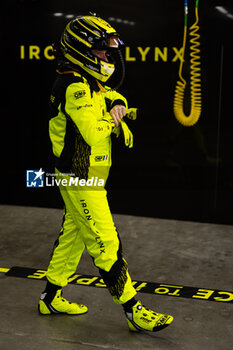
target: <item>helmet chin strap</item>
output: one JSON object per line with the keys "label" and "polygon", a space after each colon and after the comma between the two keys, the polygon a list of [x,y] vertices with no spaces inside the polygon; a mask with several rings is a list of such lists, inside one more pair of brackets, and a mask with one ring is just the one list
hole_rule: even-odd
{"label": "helmet chin strap", "polygon": [[101,91],[106,92],[107,91],[101,84],[97,79],[96,81],[98,86]]}

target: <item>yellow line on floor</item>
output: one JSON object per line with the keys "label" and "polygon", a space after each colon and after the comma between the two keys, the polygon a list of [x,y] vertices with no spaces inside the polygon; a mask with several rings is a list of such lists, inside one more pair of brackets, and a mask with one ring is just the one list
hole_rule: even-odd
{"label": "yellow line on floor", "polygon": [[11,269],[9,268],[1,268],[0,266],[0,272],[6,273],[7,272]]}

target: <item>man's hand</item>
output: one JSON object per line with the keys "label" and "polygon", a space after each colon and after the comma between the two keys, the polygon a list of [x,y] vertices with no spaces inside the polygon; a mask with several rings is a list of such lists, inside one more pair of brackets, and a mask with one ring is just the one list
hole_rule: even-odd
{"label": "man's hand", "polygon": [[116,127],[118,127],[120,124],[121,119],[126,115],[126,107],[122,105],[116,105],[111,109],[110,114],[114,121]]}

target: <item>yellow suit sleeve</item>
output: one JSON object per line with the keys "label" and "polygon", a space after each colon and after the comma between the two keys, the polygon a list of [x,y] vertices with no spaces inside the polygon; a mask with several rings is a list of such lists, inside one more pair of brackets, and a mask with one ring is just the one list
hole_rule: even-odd
{"label": "yellow suit sleeve", "polygon": [[90,91],[89,87],[84,83],[80,82],[69,85],[66,91],[66,96],[65,111],[76,125],[84,139],[88,145],[93,146],[103,139],[107,137],[111,134],[112,130],[112,125],[111,121],[106,119],[98,120],[96,119],[101,119],[101,116],[98,117],[99,110],[95,110],[94,106],[92,104],[92,100]]}
{"label": "yellow suit sleeve", "polygon": [[107,87],[106,88],[107,90],[105,94],[106,98],[109,98],[107,99],[111,100],[111,104],[110,109],[114,107],[114,106],[118,104],[122,104],[125,105],[126,109],[128,109],[128,104],[126,98],[122,95],[116,91],[114,90],[109,89],[109,91]]}

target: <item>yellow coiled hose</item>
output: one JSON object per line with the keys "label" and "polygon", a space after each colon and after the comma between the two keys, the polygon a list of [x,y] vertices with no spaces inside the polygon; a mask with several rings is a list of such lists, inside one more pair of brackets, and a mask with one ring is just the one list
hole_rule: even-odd
{"label": "yellow coiled hose", "polygon": [[180,80],[178,80],[176,85],[175,92],[173,109],[176,118],[182,125],[187,126],[193,126],[199,120],[201,113],[202,106],[201,95],[201,65],[200,50],[199,48],[200,44],[199,40],[200,36],[198,33],[199,28],[198,24],[199,20],[198,11],[198,6],[199,0],[196,0],[195,13],[196,20],[194,24],[190,28],[190,32],[189,34],[191,38],[190,41],[190,81],[191,101],[191,105],[190,114],[187,116],[185,115],[183,106],[184,104],[184,97],[186,85],[186,81],[182,76],[182,72],[184,60],[185,51],[187,34],[187,21],[188,9],[187,0],[185,0],[185,21],[184,30],[183,45],[182,56],[179,69],[179,76]]}

